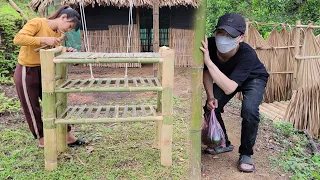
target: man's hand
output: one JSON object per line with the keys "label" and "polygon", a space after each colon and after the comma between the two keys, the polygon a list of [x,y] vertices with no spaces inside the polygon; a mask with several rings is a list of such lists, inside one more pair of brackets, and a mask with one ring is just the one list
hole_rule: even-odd
{"label": "man's hand", "polygon": [[213,98],[209,98],[211,99],[207,99],[207,108],[211,111],[213,109],[217,108],[218,107],[218,103],[217,99]]}
{"label": "man's hand", "polygon": [[209,63],[213,63],[212,62],[210,58],[208,47],[208,43],[207,36],[205,36],[205,38],[202,42],[203,47],[200,47],[201,51],[202,50],[204,57],[204,63],[208,66]]}
{"label": "man's hand", "polygon": [[70,47],[68,47],[66,51],[69,52],[77,52],[77,49]]}

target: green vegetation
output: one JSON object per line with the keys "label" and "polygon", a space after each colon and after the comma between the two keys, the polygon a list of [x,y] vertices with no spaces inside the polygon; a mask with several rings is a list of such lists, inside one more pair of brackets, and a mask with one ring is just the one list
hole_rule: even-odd
{"label": "green vegetation", "polygon": [[[257,22],[272,23],[278,24],[279,23],[284,23],[292,25],[295,25],[296,20],[301,20],[303,24],[308,24],[311,20],[316,24],[320,24],[320,9],[318,8],[320,5],[320,1],[316,0],[255,0],[223,0],[225,1],[208,0],[207,17],[207,34],[211,35],[214,29],[216,24],[219,17],[228,12],[234,12],[242,14],[246,18]],[[271,31],[272,27],[259,26],[260,33],[265,37]]]}
{"label": "green vegetation", "polygon": [[290,178],[294,180],[305,179],[320,179],[320,154],[312,155],[310,148],[309,142],[307,138],[304,134],[298,133],[298,131],[293,128],[292,124],[285,122],[275,122],[275,129],[276,131],[274,135],[274,139],[283,147],[280,158],[276,159],[272,159],[276,166],[282,167],[284,171],[294,175]]}
{"label": "green vegetation", "polygon": [[4,93],[0,93],[0,115],[2,115],[8,113],[12,113],[19,112],[20,110],[20,104],[19,100],[18,100],[14,98],[7,98]]}
{"label": "green vegetation", "polygon": [[[10,82],[10,78],[15,67],[17,62],[17,58],[19,51],[19,47],[13,44],[13,40],[15,35],[22,27],[26,21],[5,1],[0,1],[0,15],[1,19],[0,24],[0,83],[2,84]],[[33,17],[36,15],[28,7],[26,1],[21,0],[19,1],[15,1],[17,4],[28,17]]]}
{"label": "green vegetation", "polygon": [[[188,104],[188,99],[174,97],[174,104],[175,109],[174,114],[173,153],[173,167],[165,167],[160,165],[160,151],[152,148],[155,132],[155,123],[150,122],[144,123],[122,123],[102,124],[78,125],[74,128],[76,136],[87,138],[90,143],[87,147],[69,148],[66,152],[59,155],[58,160],[58,170],[49,173],[44,170],[44,154],[43,150],[37,147],[37,141],[34,140],[25,122],[12,125],[2,128],[0,125],[0,160],[0,179],[100,179],[187,179],[188,158],[187,155],[187,137],[188,129],[187,127],[188,113],[183,113],[187,110]],[[146,103],[156,103],[155,97],[142,100]]]}

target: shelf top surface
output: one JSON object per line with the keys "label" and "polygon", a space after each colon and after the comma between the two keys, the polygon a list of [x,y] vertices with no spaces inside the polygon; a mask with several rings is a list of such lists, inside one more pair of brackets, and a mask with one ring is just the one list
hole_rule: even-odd
{"label": "shelf top surface", "polygon": [[111,58],[162,58],[160,54],[160,53],[145,52],[141,53],[104,53],[86,52],[68,52],[55,57],[55,59],[92,59]]}

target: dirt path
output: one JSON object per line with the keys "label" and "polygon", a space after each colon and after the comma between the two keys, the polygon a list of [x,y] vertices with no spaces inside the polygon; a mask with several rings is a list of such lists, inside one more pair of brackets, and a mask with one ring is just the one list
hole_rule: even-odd
{"label": "dirt path", "polygon": [[202,175],[203,179],[218,180],[264,180],[287,179],[287,178],[274,171],[270,162],[269,158],[279,156],[279,152],[274,149],[277,149],[277,145],[272,139],[272,134],[273,134],[271,121],[263,120],[260,122],[258,135],[255,147],[254,148],[254,153],[253,157],[257,171],[253,173],[242,173],[237,170],[237,163],[239,156],[238,149],[240,145],[241,125],[241,121],[240,112],[239,108],[236,108],[229,104],[225,108],[225,113],[223,113],[223,117],[226,127],[229,138],[231,142],[235,147],[234,151],[232,152],[217,155],[213,155],[203,154],[202,159],[203,168]]}

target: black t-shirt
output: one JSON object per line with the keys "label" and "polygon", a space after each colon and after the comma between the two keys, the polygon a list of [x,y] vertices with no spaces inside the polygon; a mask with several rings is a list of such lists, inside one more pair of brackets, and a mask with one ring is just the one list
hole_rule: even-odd
{"label": "black t-shirt", "polygon": [[[242,42],[238,45],[241,45],[235,55],[225,62],[220,61],[217,56],[217,49],[214,36],[213,37],[208,38],[208,48],[210,57],[212,61],[219,69],[223,73],[230,79],[236,82],[240,87],[243,82],[257,78],[264,79],[266,82],[269,76],[265,67],[259,59],[255,51],[251,46],[246,43]],[[204,65],[204,71],[209,69]]]}

